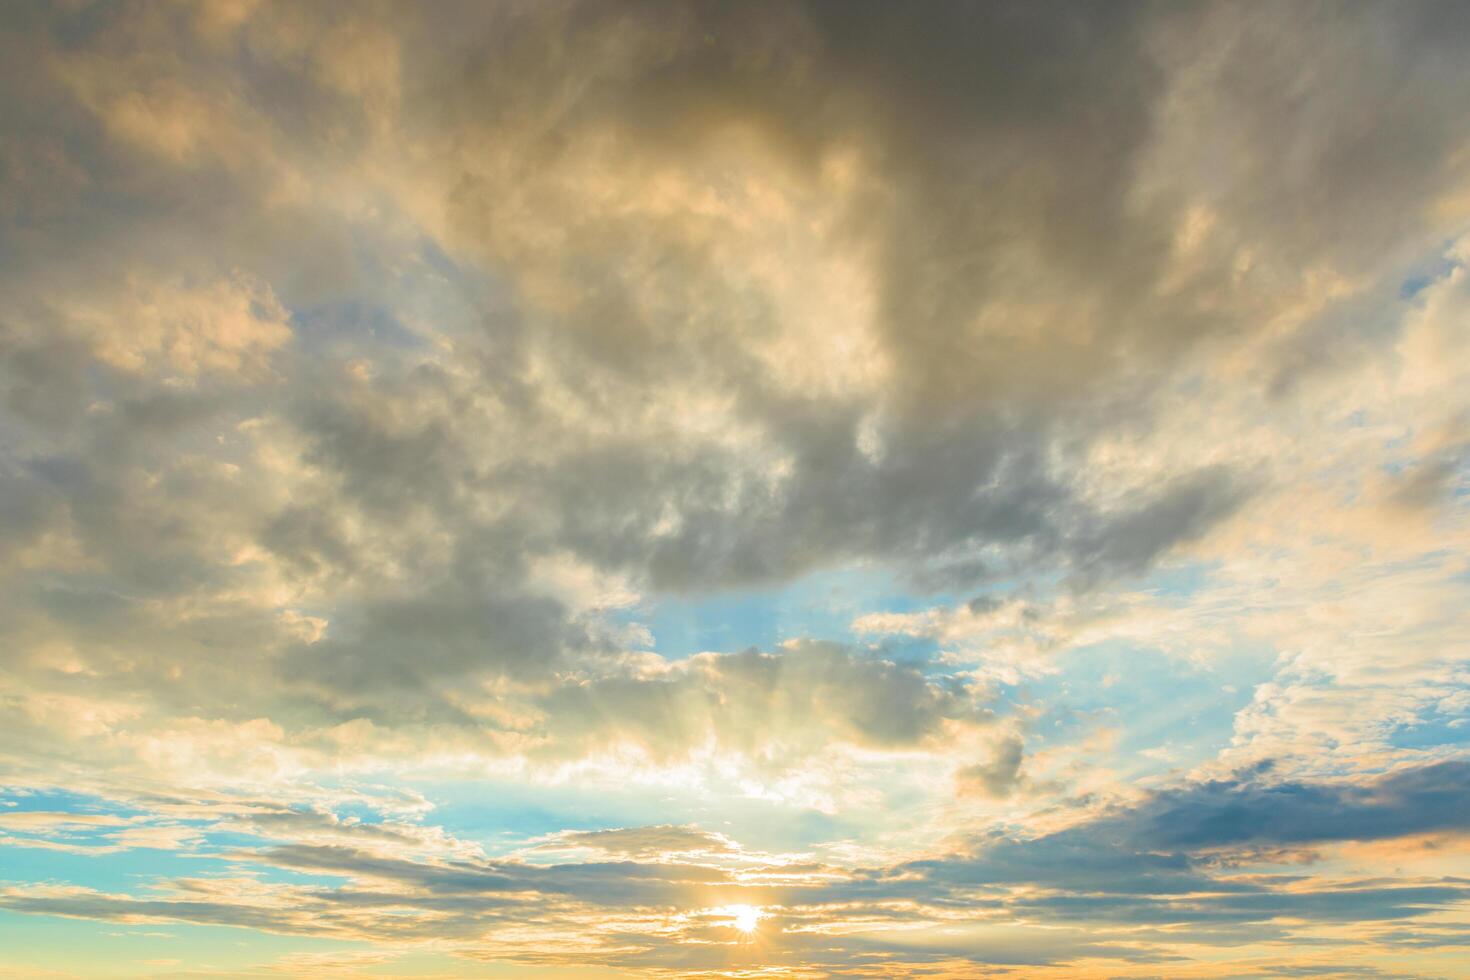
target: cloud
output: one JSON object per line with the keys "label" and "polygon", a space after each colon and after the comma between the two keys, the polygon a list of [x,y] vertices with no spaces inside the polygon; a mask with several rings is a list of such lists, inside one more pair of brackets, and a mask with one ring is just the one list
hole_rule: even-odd
{"label": "cloud", "polygon": [[1021,768],[1024,756],[1024,744],[1020,738],[1011,736],[998,741],[993,748],[991,758],[985,762],[965,767],[957,771],[956,778],[960,794],[974,793],[994,797],[1006,797],[1015,790],[1021,778]]}
{"label": "cloud", "polygon": [[[1280,191],[1255,163],[1277,137],[1220,58],[1188,60],[1185,24],[1198,19],[1222,47],[1277,65],[1281,46],[1222,12],[958,10],[898,23],[880,6],[772,10],[738,23],[711,7],[664,19],[645,11],[443,12],[433,24],[292,15],[266,4],[237,20],[125,7],[62,47],[69,14],[28,22],[43,67],[29,84],[67,112],[26,117],[33,132],[86,131],[64,155],[89,181],[90,234],[78,241],[63,222],[11,230],[67,259],[6,278],[13,373],[17,541],[51,540],[50,572],[66,543],[108,591],[232,603],[264,633],[286,603],[310,605],[331,625],[321,643],[286,650],[275,673],[340,709],[378,688],[430,691],[405,716],[452,713],[431,691],[472,677],[533,672],[607,652],[578,614],[535,589],[527,571],[553,555],[660,593],[773,582],[856,561],[891,562],[927,589],[1059,571],[1087,588],[1143,573],[1235,515],[1255,488],[1230,461],[1184,462],[1123,493],[1097,495],[1086,473],[1088,447],[1118,426],[1150,425],[1153,399],[1208,338],[1249,334],[1259,310],[1309,289],[1294,273],[1309,242],[1347,278],[1390,242],[1347,256],[1301,230],[1337,220],[1324,203],[1275,224],[1253,195]],[[1418,21],[1355,12],[1314,58],[1332,65],[1384,30],[1406,99],[1453,77],[1453,64],[1404,55]],[[1193,143],[1199,101],[1251,120],[1238,164],[1218,176],[1162,165]],[[1417,162],[1403,184],[1375,157],[1371,177],[1406,196],[1373,235],[1418,235],[1443,187]],[[1308,160],[1338,160],[1335,96],[1308,103]],[[1406,128],[1427,159],[1449,159],[1457,101],[1434,98],[1436,125]],[[804,281],[853,295],[835,318],[804,295]],[[423,37],[451,23],[457,46],[428,60]],[[166,206],[147,218],[119,203],[122,188]],[[317,118],[337,121],[342,144],[314,138]],[[1375,102],[1366,126],[1399,118]],[[809,331],[845,350],[811,352]],[[294,107],[272,96],[281,84],[301,93]],[[1262,273],[1238,276],[1243,249]],[[26,170],[39,195],[54,178]],[[370,215],[342,201],[380,200]]]}
{"label": "cloud", "polygon": [[[1260,774],[1244,774],[1233,780],[1210,780],[1151,793],[1139,802],[1109,810],[1066,829],[1029,839],[1004,838],[976,840],[974,853],[914,863],[897,870],[914,872],[944,891],[1028,882],[1077,894],[1183,896],[1209,892],[1238,893],[1249,897],[1238,900],[1179,899],[1205,917],[1212,910],[1259,915],[1260,920],[1283,914],[1290,900],[1250,878],[1213,875],[1209,861],[1216,852],[1240,851],[1249,859],[1261,857],[1250,849],[1266,844],[1284,848],[1340,842],[1401,838],[1431,833],[1463,833],[1466,829],[1464,763],[1456,761],[1406,769],[1368,780],[1330,782],[1268,781]],[[1410,903],[1397,912],[1394,889],[1334,891],[1316,907],[1326,917],[1356,901],[1391,903],[1387,915],[1414,914],[1421,897],[1426,909],[1462,900],[1465,893],[1459,882],[1435,883],[1425,892],[1406,890],[1396,897]],[[1164,916],[1188,913],[1152,900],[1146,906]],[[1077,906],[1103,915],[1112,903],[1079,901]],[[1312,900],[1303,895],[1301,909],[1310,913]],[[889,887],[905,888],[901,872]]]}
{"label": "cloud", "polygon": [[[1470,209],[1470,62],[1464,9],[1452,4],[1302,6],[962,5],[912,12],[888,4],[311,6],[262,3],[15,5],[0,20],[0,647],[0,766],[19,791],[56,785],[131,801],[126,818],[54,809],[0,813],[13,840],[75,854],[166,848],[252,870],[246,878],[155,876],[124,895],[87,878],[9,884],[5,905],[37,914],[216,924],[409,946],[437,937],[456,955],[686,972],[789,967],[793,972],[970,975],[984,963],[1110,971],[1118,957],[1160,971],[1251,972],[1396,970],[1379,951],[1391,921],[1427,947],[1459,943],[1465,692],[1466,238]],[[514,841],[427,823],[428,795],[471,795],[516,786],[493,820],[533,823]],[[714,616],[732,639],[667,657],[673,622]],[[761,904],[770,947],[738,942],[714,908]],[[1406,841],[1442,843],[1452,866],[1431,874]]]}
{"label": "cloud", "polygon": [[625,738],[657,756],[675,756],[713,740],[721,748],[769,758],[791,753],[798,758],[838,741],[874,749],[911,749],[944,737],[949,724],[984,726],[989,720],[983,692],[960,678],[925,674],[919,667],[871,658],[833,644],[803,640],[774,653],[699,654],[652,676],[605,678],[557,688],[542,703],[560,735],[597,742]]}
{"label": "cloud", "polygon": [[1462,832],[1470,830],[1470,818],[1467,814],[1470,765],[1457,759],[1394,772],[1362,783],[1263,782],[1249,779],[1213,780],[1158,794],[1122,819],[1138,828],[1130,833],[1153,844],[1184,849],[1262,843],[1293,845],[1345,840],[1364,841],[1436,832]]}
{"label": "cloud", "polygon": [[1158,495],[1110,520],[1098,531],[1084,536],[1078,548],[1078,576],[1083,580],[1095,580],[1100,576],[1113,577],[1121,573],[1136,573],[1147,568],[1168,549],[1194,539],[1237,509],[1247,495],[1240,477],[1228,471],[1216,469],[1199,471],[1180,478],[1160,491]]}
{"label": "cloud", "polygon": [[[1200,947],[1312,940],[1318,929],[1423,920],[1424,943],[1454,945],[1455,935],[1433,936],[1439,917],[1470,900],[1462,878],[1365,879],[1300,865],[1288,873],[1255,846],[1407,836],[1464,825],[1447,814],[1459,804],[1460,771],[1443,762],[1358,781],[1270,782],[1264,772],[1157,792],[1043,836],[979,838],[967,849],[889,865],[837,866],[811,861],[772,861],[753,853],[737,868],[725,864],[737,842],[695,826],[649,826],[558,833],[527,850],[537,863],[458,851],[450,840],[412,853],[399,848],[409,828],[341,827],[355,842],[293,843],[302,827],[255,816],[256,832],[280,838],[220,852],[235,868],[280,868],[317,876],[310,885],[256,877],[174,879],[144,897],[52,885],[12,886],[0,893],[0,905],[18,911],[129,922],[182,921],[324,937],[366,939],[546,965],[576,962],[593,952],[630,967],[678,969],[750,954],[716,913],[732,904],[764,907],[762,963],[819,965],[840,974],[887,962],[902,971],[959,959],[1038,965],[1083,964],[1092,957],[1155,964]],[[601,851],[614,860],[578,861],[570,856],[581,850]],[[538,937],[562,934],[564,943],[547,948]],[[1222,850],[1237,850],[1241,863],[1221,862]]]}
{"label": "cloud", "polygon": [[645,859],[659,855],[694,852],[717,853],[733,851],[735,847],[731,841],[721,835],[707,832],[694,827],[661,825],[654,826],[559,833],[538,848],[545,850],[587,848],[632,858]]}

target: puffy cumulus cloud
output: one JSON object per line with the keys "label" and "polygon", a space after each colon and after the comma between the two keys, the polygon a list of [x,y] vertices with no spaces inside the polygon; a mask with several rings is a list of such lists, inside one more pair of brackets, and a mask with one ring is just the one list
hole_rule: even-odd
{"label": "puffy cumulus cloud", "polygon": [[[275,162],[286,190],[223,174],[178,147],[229,144],[153,125],[135,127],[173,145],[183,180],[224,181],[245,207],[311,182],[334,149],[304,135],[306,109],[342,120],[347,144],[377,161],[332,177],[383,199],[377,225],[416,221],[448,250],[516,288],[521,308],[491,324],[431,323],[456,343],[459,398],[449,401],[432,364],[381,377],[407,397],[431,397],[410,431],[382,431],[344,405],[316,407],[297,423],[349,489],[422,488],[485,500],[503,480],[546,541],[666,587],[778,577],[846,558],[877,555],[924,563],[945,552],[1018,544],[1039,560],[1076,561],[1083,575],[1135,570],[1228,512],[1240,491],[1223,475],[1190,474],[1118,511],[1094,512],[1051,458],[1086,404],[1116,412],[1112,383],[1145,363],[1108,365],[1120,346],[1171,350],[1199,339],[1188,308],[1147,312],[1174,224],[1127,206],[1164,77],[1148,47],[1164,28],[1133,12],[1068,12],[1055,32],[1047,15],[1019,11],[953,12],[894,31],[881,7],[732,19],[716,8],[693,8],[674,18],[575,7],[547,13],[455,13],[466,72],[438,70],[413,43],[446,24],[405,25],[390,43],[357,19],[264,8],[229,28],[269,76],[297,83],[303,107],[236,90],[198,118],[239,129],[264,126],[251,145]],[[115,103],[145,106],[153,89],[219,90],[219,81],[196,87],[202,60],[220,57],[220,23],[164,8],[121,9],[84,35],[97,52],[56,53],[58,84],[114,133]],[[384,96],[372,111],[396,113],[397,149],[356,131],[343,93],[369,101],[342,79],[370,77],[386,89],[415,88],[426,108]],[[81,63],[98,64],[117,98],[78,97]],[[217,205],[202,189],[179,204],[178,225],[204,220]],[[1069,165],[1076,141],[1116,148],[1082,175]],[[1033,42],[1031,71],[1011,72],[1008,36]],[[324,201],[322,221],[352,235],[369,216],[340,213]],[[127,172],[147,167],[105,142],[96,149],[106,165]],[[273,246],[297,243],[285,220],[257,230]],[[240,250],[243,267],[280,265],[253,242]],[[331,292],[379,294],[363,272]],[[279,295],[316,294],[262,269]],[[891,36],[882,72],[859,70]],[[342,67],[376,50],[377,73]],[[1058,301],[1056,279],[1091,284]],[[859,298],[810,304],[813,282],[825,293]],[[1119,345],[1112,330],[1159,340]],[[188,129],[189,113],[169,111],[174,129]],[[598,475],[596,499],[584,500],[590,472]],[[397,227],[376,230],[401,249]]]}
{"label": "puffy cumulus cloud", "polygon": [[[699,5],[670,16],[572,5],[544,11],[304,12],[265,3],[229,14],[129,4],[101,14],[18,12],[10,38],[35,99],[11,107],[32,138],[76,133],[66,157],[88,190],[65,200],[50,173],[24,168],[29,194],[89,220],[14,221],[8,231],[35,259],[7,281],[18,376],[7,391],[21,422],[19,525],[41,534],[58,492],[34,484],[39,440],[65,416],[72,445],[52,469],[106,439],[119,470],[90,488],[174,511],[197,488],[162,480],[164,467],[248,467],[264,485],[227,488],[238,541],[194,541],[194,582],[246,577],[261,607],[293,600],[341,607],[342,635],[312,657],[287,656],[286,676],[331,675],[349,690],[391,679],[410,688],[472,665],[511,670],[601,644],[576,617],[526,586],[527,569],[551,555],[661,591],[769,580],[856,559],[891,559],[932,585],[1059,567],[1084,586],[1139,572],[1237,510],[1253,484],[1225,462],[1180,460],[1154,482],[1100,495],[1087,474],[1087,449],[1113,425],[1145,425],[1164,371],[1211,345],[1303,329],[1260,311],[1312,307],[1324,277],[1350,285],[1374,274],[1370,263],[1450,220],[1438,202],[1456,191],[1454,62],[1403,55],[1423,25],[1364,11],[1339,19],[1310,65],[1227,12],[957,10],[896,24],[883,6],[768,9],[753,17]],[[1229,51],[1313,78],[1385,32],[1395,40],[1378,55],[1400,101],[1427,98],[1410,181],[1387,178],[1396,158],[1374,158],[1355,179],[1394,187],[1396,220],[1371,223],[1355,250],[1341,249],[1332,200],[1264,174],[1257,162],[1280,144],[1268,107],[1240,93]],[[1240,121],[1239,164],[1215,173],[1176,161],[1213,102]],[[1334,91],[1307,100],[1302,172],[1327,174],[1342,142]],[[214,371],[248,383],[269,357],[277,370],[241,392],[204,380],[193,403],[162,381]],[[375,663],[353,634],[395,635],[423,627],[422,648]],[[1289,187],[1300,212],[1277,224],[1257,200]],[[139,276],[200,282],[166,294],[138,290]],[[1219,49],[1193,58],[1192,24]]]}
{"label": "puffy cumulus cloud", "polygon": [[[547,963],[551,944],[630,970],[972,974],[982,963],[1101,970],[1120,955],[1153,971],[1208,972],[1186,947],[1249,947],[1244,972],[1393,970],[1370,951],[1395,934],[1433,958],[1454,942],[1461,883],[1426,873],[1375,876],[1369,855],[1451,837],[1466,705],[1467,222],[1470,218],[1470,60],[1460,5],[955,5],[916,15],[888,4],[320,5],[225,1],[8,6],[0,25],[0,762],[19,788],[62,784],[142,801],[118,823],[7,814],[6,839],[71,851],[209,851],[206,825],[271,841],[237,860],[347,879],[347,887],[182,877],[148,895],[15,883],[7,907],[133,921],[215,921],[284,932],[413,943],[435,933],[459,954]],[[685,808],[557,822],[512,860],[415,821],[417,797],[378,823],[351,821],[342,784],[489,775],[594,795],[633,785],[652,799],[771,807],[769,851]],[[848,572],[882,577],[905,595],[715,642],[669,658],[668,610],[740,594],[797,595]],[[1088,671],[1117,652],[1151,651],[1231,690],[1209,706],[1149,690],[1148,666]],[[737,943],[728,908],[759,904],[779,948]],[[1309,847],[1336,864],[1296,878],[1266,860],[1301,861]],[[992,841],[969,857],[944,850],[956,838]]]}

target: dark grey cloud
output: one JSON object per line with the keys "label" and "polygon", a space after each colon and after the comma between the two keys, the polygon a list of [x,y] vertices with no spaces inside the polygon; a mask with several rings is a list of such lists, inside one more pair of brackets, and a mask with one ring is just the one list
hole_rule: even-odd
{"label": "dark grey cloud", "polygon": [[1173,546],[1193,540],[1236,510],[1248,495],[1249,487],[1240,475],[1221,467],[1197,471],[1176,479],[1147,498],[1099,523],[1099,527],[1078,534],[1074,543],[1077,579],[1082,583],[1145,570]]}
{"label": "dark grey cloud", "polygon": [[1125,841],[1181,851],[1255,844],[1299,845],[1333,841],[1370,841],[1418,834],[1470,832],[1470,762],[1450,760],[1429,765],[1402,769],[1365,782],[1269,781],[1249,778],[1211,781],[1157,793],[1146,805],[1097,825],[1098,832],[1110,833],[1115,827]]}
{"label": "dark grey cloud", "polygon": [[1470,785],[1464,760],[1451,760],[1355,781],[1269,780],[1262,770],[1157,792],[1139,804],[1111,811],[1062,831],[1032,839],[996,838],[976,841],[973,853],[910,863],[848,887],[871,899],[887,893],[916,873],[928,884],[914,887],[938,900],[963,904],[964,896],[1026,883],[1056,891],[1040,903],[1063,917],[1117,916],[1142,921],[1240,920],[1256,922],[1293,914],[1321,918],[1394,918],[1421,914],[1466,900],[1465,882],[1453,878],[1416,886],[1373,884],[1330,887],[1306,894],[1283,887],[1304,877],[1277,873],[1269,879],[1219,873],[1218,856],[1238,850],[1246,862],[1261,857],[1260,846],[1298,847],[1336,842],[1388,840],[1427,834],[1462,834],[1470,830]]}
{"label": "dark grey cloud", "polygon": [[[133,3],[91,11],[23,4],[6,12],[6,194],[0,232],[16,261],[0,279],[2,548],[70,539],[91,564],[85,580],[56,560],[52,587],[194,603],[284,584],[334,624],[323,646],[274,636],[259,653],[281,661],[259,675],[315,692],[332,710],[388,687],[429,692],[404,717],[430,716],[437,686],[500,673],[524,677],[607,651],[572,611],[528,581],[537,559],[561,554],[663,593],[785,581],[811,570],[876,559],[930,590],[1059,573],[1081,588],[1140,574],[1235,513],[1258,484],[1223,465],[1164,472],[1146,488],[1095,498],[1085,462],[1097,439],[1154,425],[1156,396],[1208,346],[1255,335],[1308,268],[1365,278],[1439,229],[1437,203],[1457,186],[1456,140],[1467,122],[1453,5],[1294,7],[1247,16],[1239,7],[960,5],[914,17],[883,4],[732,7],[401,8],[372,23],[344,10],[304,12],[264,5],[234,27],[200,12]],[[823,385],[773,369],[808,355],[762,353],[807,326],[766,268],[752,185],[831,213],[797,263],[851,262],[847,289],[872,288],[871,324],[834,323],[868,337],[874,378]],[[251,354],[158,299],[248,280],[279,301],[291,338]],[[731,442],[679,426],[695,393],[713,398]],[[686,201],[661,206],[659,180],[732,204],[710,217]],[[1185,263],[1180,229],[1208,211],[1214,229]],[[247,358],[251,371],[178,377],[210,357]],[[710,153],[748,170],[746,185],[710,169]],[[147,336],[156,346],[118,353],[116,338]],[[340,187],[374,198],[370,209],[333,198]],[[271,635],[275,610],[262,610],[251,635]],[[253,447],[286,461],[266,474]],[[750,135],[739,152],[720,149],[732,132]]]}
{"label": "dark grey cloud", "polygon": [[1019,737],[1011,736],[997,743],[993,750],[991,758],[984,762],[962,768],[956,774],[959,791],[963,793],[973,792],[988,796],[1002,798],[1009,795],[1015,790],[1021,779],[1021,769],[1024,757],[1024,743]]}
{"label": "dark grey cloud", "polygon": [[310,684],[346,694],[391,692],[408,696],[428,682],[447,682],[489,668],[512,675],[541,674],[553,669],[564,652],[588,646],[587,637],[568,622],[565,612],[553,599],[538,597],[455,596],[447,585],[443,593],[432,598],[382,598],[365,604],[359,615],[345,614],[334,636],[313,644],[297,646],[288,652],[280,668],[286,681]]}

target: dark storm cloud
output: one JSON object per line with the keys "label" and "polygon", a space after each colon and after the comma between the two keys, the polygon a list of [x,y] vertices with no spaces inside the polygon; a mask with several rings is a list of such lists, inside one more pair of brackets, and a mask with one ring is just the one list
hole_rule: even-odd
{"label": "dark storm cloud", "polygon": [[[618,215],[589,209],[574,188],[522,171],[515,204],[565,218],[576,232],[545,252],[502,230],[524,215],[494,193],[499,174],[453,154],[442,165],[459,170],[455,227],[513,276],[562,275],[569,286],[557,353],[575,371],[636,384],[681,373],[734,394],[740,420],[757,424],[791,468],[776,490],[742,480],[749,464],[714,451],[613,443],[568,454],[526,475],[564,520],[555,540],[604,565],[634,569],[665,590],[785,578],[832,562],[877,555],[925,567],[987,568],[965,553],[1009,547],[1027,563],[1075,565],[1079,583],[1136,573],[1233,512],[1251,486],[1223,468],[1183,474],[1132,510],[1097,515],[1043,459],[1059,439],[1087,441],[1115,420],[1119,382],[1139,411],[1170,360],[1211,335],[1251,330],[1253,292],[1222,310],[1220,292],[1239,275],[1237,253],[1213,255],[1179,288],[1160,294],[1192,191],[1208,202],[1252,189],[1285,124],[1237,94],[1228,107],[1253,121],[1241,166],[1218,187],[1186,167],[1143,208],[1136,205],[1159,157],[1187,138],[1167,99],[1216,98],[1197,76],[1218,70],[1236,85],[1236,65],[1175,63],[1191,22],[1209,23],[1227,48],[1276,65],[1298,53],[1229,13],[1133,7],[962,5],[918,19],[879,4],[770,10],[768,18],[699,4],[653,20],[640,8],[582,9],[485,40],[471,71],[443,83],[457,88],[443,110],[464,132],[519,139],[504,107],[486,116],[472,93],[510,92],[548,122],[527,148],[553,169],[574,160],[579,141],[611,133],[611,174],[644,164],[697,168],[695,149],[729,125],[747,124],[810,181],[823,152],[856,145],[882,191],[855,194],[841,240],[860,243],[877,260],[880,347],[895,371],[877,406],[886,412],[887,453],[877,462],[858,452],[853,435],[870,403],[794,398],[774,387],[743,343],[780,328],[775,311],[737,292],[718,264],[691,245],[683,217]],[[1233,233],[1236,245],[1298,254],[1300,229],[1337,221],[1338,210],[1319,193],[1299,195],[1312,208],[1292,228],[1268,226],[1266,207]],[[1372,30],[1415,33],[1418,13],[1387,25],[1371,10],[1355,8],[1333,21],[1321,62],[1354,57]],[[1336,94],[1327,92],[1303,110],[1314,121],[1306,152],[1327,171],[1332,147],[1355,137],[1336,128]],[[534,51],[589,85],[535,88],[512,78]],[[1421,133],[1425,159],[1448,159],[1455,106],[1435,97],[1435,133]],[[1399,99],[1425,95],[1449,64],[1419,65],[1404,55]],[[1413,181],[1400,213],[1420,216],[1437,186]],[[1361,162],[1387,187],[1393,159]],[[651,533],[671,510],[681,520],[671,533]],[[1370,230],[1376,236],[1408,233],[1401,220]],[[1310,30],[1312,17],[1293,13],[1281,22]]]}
{"label": "dark storm cloud", "polygon": [[[1152,528],[1150,544],[1118,541],[1131,533],[1083,506],[1043,457],[1064,415],[1104,392],[1117,331],[1141,330],[1149,321],[1126,308],[1102,306],[1092,293],[1146,288],[1158,270],[1117,268],[1124,262],[1160,262],[1173,226],[1132,226],[1123,206],[1159,89],[1138,10],[964,6],[913,19],[876,4],[772,10],[766,19],[712,5],[687,7],[666,21],[593,9],[514,35],[513,46],[545,44],[554,63],[583,48],[598,84],[569,97],[561,86],[527,95],[551,120],[545,150],[558,163],[581,134],[618,133],[613,165],[696,165],[692,153],[728,125],[749,124],[806,180],[820,155],[853,143],[889,197],[856,197],[844,236],[878,257],[879,346],[896,374],[876,405],[781,391],[742,344],[781,328],[774,311],[737,294],[720,268],[691,248],[682,218],[635,220],[582,210],[567,217],[598,253],[573,238],[556,254],[527,250],[503,236],[500,199],[472,194],[457,199],[458,229],[520,274],[561,273],[573,284],[560,355],[583,371],[642,380],[650,368],[700,379],[733,393],[741,420],[757,424],[792,467],[778,489],[740,482],[742,463],[707,452],[676,454],[662,446],[622,445],[562,458],[541,474],[547,499],[569,519],[560,539],[594,560],[644,571],[658,588],[677,589],[785,578],[834,561],[880,555],[920,565],[948,552],[1017,547],[1034,563],[1079,561],[1102,572],[1136,572],[1169,546],[1204,529],[1230,509],[1206,505]],[[520,60],[489,39],[468,86],[521,92],[506,76]],[[864,411],[885,410],[887,451],[879,462],[863,456],[853,441]],[[575,207],[576,195],[555,184],[537,197],[535,178],[515,192],[552,211]],[[600,46],[609,34],[650,57],[646,64],[609,61]],[[679,273],[649,281],[627,256],[652,252],[651,266]],[[1087,296],[1055,302],[1057,281],[1085,281]],[[467,107],[457,121],[470,132],[497,122]],[[648,533],[671,507],[681,520],[672,534]],[[465,186],[494,181],[466,159]],[[1194,335],[1175,321],[1166,334],[1171,347]],[[1118,235],[1142,237],[1149,249],[1118,248]],[[672,313],[647,312],[650,288]],[[1073,165],[1085,145],[1089,167]]]}
{"label": "dark storm cloud", "polygon": [[[344,621],[321,650],[289,655],[280,676],[353,690],[554,663],[589,646],[579,625],[525,580],[535,558],[559,552],[662,591],[778,581],[855,559],[893,562],[926,589],[1061,571],[1081,587],[1139,574],[1234,513],[1256,485],[1223,465],[1170,472],[1107,508],[1083,494],[1087,447],[1116,428],[1147,430],[1154,393],[1202,342],[1252,332],[1262,311],[1294,290],[1291,269],[1325,263],[1355,275],[1420,232],[1455,177],[1454,138],[1466,117],[1447,6],[1242,9],[1119,5],[956,4],[918,16],[886,4],[396,9],[373,32],[348,12],[261,8],[238,25],[209,13],[134,4],[87,12],[24,6],[9,12],[9,73],[28,96],[5,103],[19,137],[5,160],[17,187],[4,230],[27,260],[5,275],[6,524],[0,541],[37,542],[47,527],[66,530],[119,594],[184,595],[238,587],[240,550],[270,558],[272,575],[327,590],[323,611]],[[708,168],[708,152],[734,130],[755,134],[749,180],[826,206],[833,218],[813,248],[851,257],[872,297],[874,381],[824,388],[777,376],[761,348],[803,326],[748,264],[763,246],[730,216],[655,206],[659,173],[718,194],[744,192]],[[168,288],[202,295],[243,268],[284,304],[291,340],[260,351],[229,334],[200,336],[188,310],[169,320]],[[313,486],[288,491],[208,474],[207,461],[255,465],[209,442],[258,417]],[[647,425],[643,406],[692,391],[716,396],[739,445]],[[328,202],[323,176],[381,158],[380,220]],[[1216,214],[1214,238],[1180,268],[1179,230],[1201,206]],[[443,216],[443,241],[403,232],[412,200]],[[153,346],[118,352],[109,338],[152,316]],[[1340,201],[1369,199],[1380,218],[1344,233]],[[1209,167],[1196,154],[1228,131],[1241,140],[1225,162]],[[243,385],[200,367],[232,358],[255,365]],[[344,381],[343,360],[371,360],[371,371]],[[1241,248],[1261,271],[1241,277]]]}

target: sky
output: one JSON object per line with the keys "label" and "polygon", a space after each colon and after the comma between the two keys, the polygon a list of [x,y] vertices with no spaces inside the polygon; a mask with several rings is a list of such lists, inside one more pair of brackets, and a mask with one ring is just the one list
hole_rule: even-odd
{"label": "sky", "polygon": [[0,8],[0,978],[657,978],[1470,977],[1470,4],[1398,3],[374,2],[10,0]]}

